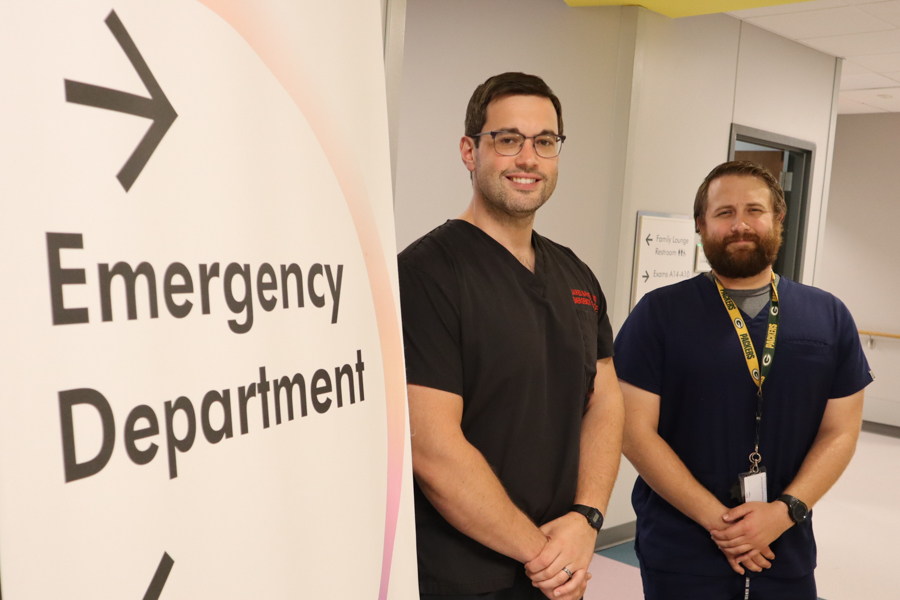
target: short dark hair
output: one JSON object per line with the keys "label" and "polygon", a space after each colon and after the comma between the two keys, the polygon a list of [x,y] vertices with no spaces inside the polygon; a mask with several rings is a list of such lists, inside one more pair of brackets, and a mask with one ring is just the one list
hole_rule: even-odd
{"label": "short dark hair", "polygon": [[[502,97],[514,95],[527,95],[545,97],[551,101],[556,111],[558,124],[558,135],[563,135],[563,121],[560,101],[546,83],[538,76],[515,72],[508,72],[491,77],[476,88],[467,106],[465,121],[465,135],[471,137],[481,133],[487,118],[487,107],[494,100]],[[474,140],[476,148],[480,138],[475,136]]]}
{"label": "short dark hair", "polygon": [[699,223],[705,222],[705,216],[708,204],[708,193],[709,187],[713,181],[724,176],[733,175],[754,177],[764,182],[769,189],[774,214],[778,217],[783,217],[786,213],[786,204],[783,190],[776,177],[766,168],[756,163],[748,161],[730,161],[715,167],[706,177],[698,189],[694,203],[694,212],[695,228],[699,232]]}

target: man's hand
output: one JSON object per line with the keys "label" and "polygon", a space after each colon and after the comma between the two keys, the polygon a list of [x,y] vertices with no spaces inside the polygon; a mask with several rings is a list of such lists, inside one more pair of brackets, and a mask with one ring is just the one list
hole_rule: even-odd
{"label": "man's hand", "polygon": [[759,553],[743,561],[743,565],[735,558],[725,553],[727,561],[734,571],[740,575],[744,575],[745,571],[744,567],[755,572],[760,572],[771,567],[771,560],[774,560],[775,555],[767,545]]}
{"label": "man's hand", "polygon": [[[525,564],[526,572],[535,585],[549,598],[564,600],[581,598],[591,575],[586,572],[592,558],[597,534],[582,514],[571,512],[541,526],[541,532],[548,537],[548,542],[538,556]],[[567,567],[572,574],[571,580],[562,567]]]}
{"label": "man's hand", "polygon": [[572,576],[568,581],[564,580],[569,577],[565,572],[561,572],[564,582],[555,588],[543,589],[535,583],[535,587],[539,587],[546,597],[552,600],[581,600],[585,594],[588,581],[593,577],[585,568],[574,572]]}
{"label": "man's hand", "polygon": [[[742,563],[751,570],[756,571],[767,568],[766,563],[775,557],[768,546],[794,524],[787,513],[787,507],[783,502],[775,501],[771,503],[759,502],[748,502],[728,511],[721,519],[734,524],[723,530],[714,530],[710,532],[713,540],[725,554],[733,568],[740,573],[735,563]],[[760,554],[764,559],[759,559]]]}

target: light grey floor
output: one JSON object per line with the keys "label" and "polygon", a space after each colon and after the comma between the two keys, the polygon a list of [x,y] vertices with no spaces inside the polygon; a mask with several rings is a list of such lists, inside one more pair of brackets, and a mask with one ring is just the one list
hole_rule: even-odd
{"label": "light grey floor", "polygon": [[895,600],[900,598],[900,473],[900,439],[863,431],[860,436],[856,454],[841,479],[814,509],[815,529],[818,548],[818,567],[816,571],[819,595],[828,600]]}

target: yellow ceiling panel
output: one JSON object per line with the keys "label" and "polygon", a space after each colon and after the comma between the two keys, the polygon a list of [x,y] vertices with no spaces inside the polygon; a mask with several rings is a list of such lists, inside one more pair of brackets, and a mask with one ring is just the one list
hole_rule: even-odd
{"label": "yellow ceiling panel", "polygon": [[565,0],[569,6],[615,6],[619,5],[634,6],[640,6],[669,17],[675,18],[740,10],[787,4],[810,1],[811,0],[632,0]]}

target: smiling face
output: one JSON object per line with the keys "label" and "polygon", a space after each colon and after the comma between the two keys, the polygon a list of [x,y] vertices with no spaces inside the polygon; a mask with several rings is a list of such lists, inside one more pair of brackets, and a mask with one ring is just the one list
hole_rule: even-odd
{"label": "smiling face", "polygon": [[757,275],[775,262],[782,240],[782,220],[774,214],[770,191],[765,182],[753,176],[735,175],[726,175],[712,181],[709,186],[708,201],[704,218],[698,222],[705,254],[713,270],[719,275],[729,278],[747,278]]}
{"label": "smiling face", "polygon": [[[518,220],[530,218],[550,197],[556,186],[559,157],[549,158],[539,157],[534,151],[533,140],[526,140],[524,147],[516,156],[502,156],[495,151],[494,142],[490,136],[482,136],[477,149],[472,138],[463,138],[461,145],[462,159],[472,173],[475,199],[496,217],[505,220]],[[487,117],[482,131],[506,131],[517,132],[529,137],[547,133],[558,134],[556,109],[548,98],[528,95],[511,95],[495,99],[487,107]]]}

